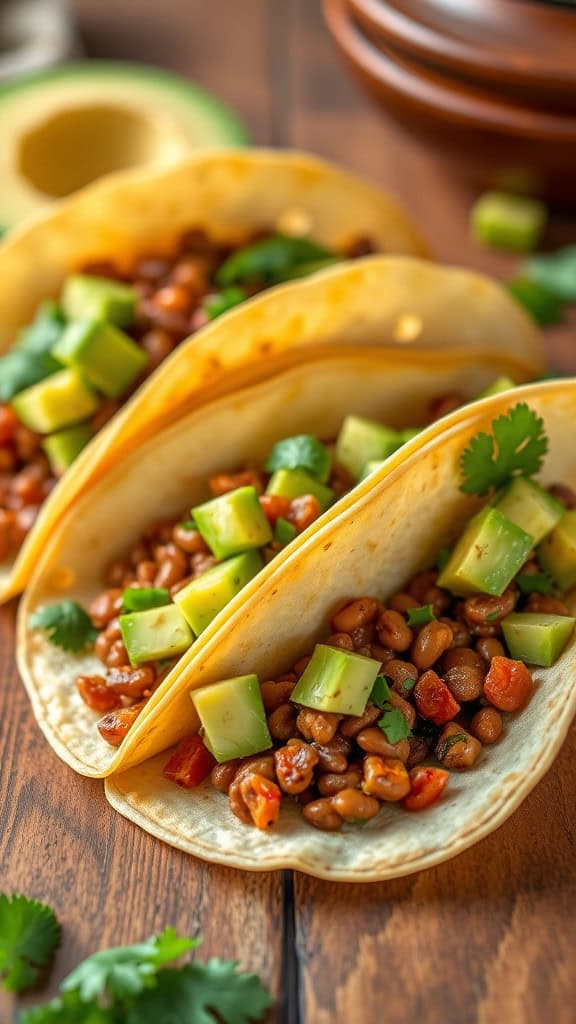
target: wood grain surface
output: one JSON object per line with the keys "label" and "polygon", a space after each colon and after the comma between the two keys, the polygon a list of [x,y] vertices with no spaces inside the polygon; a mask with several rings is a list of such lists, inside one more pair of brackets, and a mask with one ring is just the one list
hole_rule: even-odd
{"label": "wood grain surface", "polygon": [[[404,880],[364,886],[340,886],[299,876],[239,873],[203,864],[159,844],[117,816],[106,805],[100,783],[78,778],[53,756],[34,721],[12,660],[15,603],[0,611],[0,889],[21,891],[52,903],[63,923],[63,941],[50,977],[18,1006],[29,1006],[54,994],[61,978],[82,958],[100,947],[137,940],[169,924],[204,937],[203,955],[229,956],[261,974],[278,1001],[268,1020],[284,1024],[402,1024],[413,1019],[422,1024],[571,1024],[576,1018],[575,832],[576,736],[573,730],[553,769],[511,820],[493,836],[450,863]],[[451,180],[450,171],[387,123],[346,77],[323,26],[318,0],[196,0],[74,0],[87,52],[95,56],[149,61],[189,75],[215,91],[245,117],[255,142],[306,148],[335,159],[395,192],[410,208],[440,258],[510,277],[515,261],[477,249],[467,238],[466,224],[471,195]],[[576,372],[575,321],[548,334],[550,362],[559,369]],[[576,239],[576,224],[561,221],[552,228],[553,241]],[[8,996],[0,995],[0,1024],[15,1020],[16,1006]]]}

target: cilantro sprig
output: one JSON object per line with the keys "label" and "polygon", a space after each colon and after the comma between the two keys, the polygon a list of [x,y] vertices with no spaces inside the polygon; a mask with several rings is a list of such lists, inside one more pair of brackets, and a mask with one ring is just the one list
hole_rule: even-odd
{"label": "cilantro sprig", "polygon": [[481,432],[473,438],[461,456],[460,465],[463,481],[460,488],[464,493],[482,495],[502,486],[514,476],[532,476],[538,472],[548,448],[548,442],[543,421],[526,403],[518,403],[507,413],[493,420],[491,434]]}
{"label": "cilantro sprig", "polygon": [[419,627],[428,624],[436,619],[432,604],[429,604],[409,609],[407,623],[411,627]]}
{"label": "cilantro sprig", "polygon": [[384,676],[379,675],[376,679],[370,697],[370,701],[375,704],[383,713],[377,724],[386,737],[389,743],[394,744],[405,738],[409,738],[412,733],[400,709],[393,706],[390,700],[391,694],[388,679]]}
{"label": "cilantro sprig", "polygon": [[39,969],[48,963],[60,939],[60,927],[52,909],[45,904],[18,894],[8,895],[0,893],[0,982],[9,991],[21,992],[33,985],[38,977]]}
{"label": "cilantro sprig", "polygon": [[[256,975],[239,971],[237,962],[214,958],[205,963],[194,961],[179,967],[172,965],[182,956],[200,945],[201,940],[179,936],[172,927],[159,934],[134,945],[117,947],[95,953],[78,966],[61,984],[59,996],[48,1003],[20,1014],[17,1024],[164,1024],[249,1024],[262,1019],[273,1001]],[[60,938],[60,928],[54,913],[48,906],[20,895],[0,895],[0,980],[8,990],[23,991],[35,983],[40,967],[48,963]]]}
{"label": "cilantro sprig", "polygon": [[69,600],[42,607],[29,618],[29,628],[45,630],[50,642],[66,651],[79,652],[94,644],[99,632],[94,627],[88,613],[76,602]]}

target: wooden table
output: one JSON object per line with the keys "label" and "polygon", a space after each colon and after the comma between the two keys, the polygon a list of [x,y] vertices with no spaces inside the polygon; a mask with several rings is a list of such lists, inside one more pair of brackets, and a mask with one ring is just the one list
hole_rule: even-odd
{"label": "wooden table", "polygon": [[[116,815],[106,804],[100,783],[79,778],[55,758],[35,724],[12,661],[15,604],[0,612],[0,888],[21,891],[54,904],[63,925],[63,939],[50,979],[40,991],[20,1004],[25,1007],[54,994],[61,979],[82,958],[101,947],[135,941],[172,923],[184,933],[204,935],[203,954],[236,958],[263,977],[278,1001],[268,1020],[285,1024],[404,1024],[415,1019],[420,1024],[533,1024],[575,1021],[576,888],[575,849],[576,733],[572,732],[553,769],[509,822],[494,835],[450,863],[407,879],[382,884],[346,886],[285,874],[242,874],[198,862],[163,846]],[[193,76],[234,106],[246,118],[256,142],[310,149],[348,165],[401,196],[442,259],[510,275],[514,262],[477,249],[468,241],[466,227],[470,196],[450,180],[450,172],[387,124],[347,78],[322,25],[318,0],[126,0],[75,0],[88,53],[99,56],[148,60]],[[576,371],[575,331],[565,328],[549,333],[550,361],[559,369]],[[15,1010],[8,997],[0,997],[0,1020],[11,1022]],[[576,238],[576,226],[555,225],[556,235]]]}

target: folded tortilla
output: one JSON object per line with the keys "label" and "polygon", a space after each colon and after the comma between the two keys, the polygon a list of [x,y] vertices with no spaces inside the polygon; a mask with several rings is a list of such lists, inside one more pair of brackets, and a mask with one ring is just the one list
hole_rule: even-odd
{"label": "folded tortilla", "polygon": [[[206,629],[157,689],[118,750],[106,745],[96,730],[97,715],[80,700],[73,682],[79,673],[95,674],[103,666],[94,656],[71,656],[50,645],[41,632],[28,630],[28,617],[42,605],[70,598],[86,605],[102,588],[106,566],[132,546],[150,522],[179,513],[205,499],[210,475],[263,461],[275,441],[302,432],[328,439],[335,437],[346,414],[352,413],[377,418],[396,428],[424,423],[429,400],[455,391],[472,399],[500,373],[522,382],[540,366],[532,331],[516,306],[496,285],[467,272],[440,269],[414,261],[381,258],[328,273],[267,295],[214,325],[199,346],[220,340],[222,353],[232,352],[235,342],[249,349],[267,343],[287,348],[292,340],[299,354],[299,364],[288,368],[267,361],[267,379],[199,406],[187,400],[186,351],[165,372],[173,382],[171,420],[148,436],[145,430],[117,463],[78,498],[47,539],[42,558],[20,607],[17,660],[41,727],[58,754],[81,774],[102,776],[137,763],[178,739],[178,728],[165,738],[155,712],[168,694],[187,693],[203,650],[217,643],[235,609],[246,609],[247,632],[251,632],[248,610],[258,595],[260,581],[288,560],[301,538],[283,550]],[[336,503],[309,530],[314,533],[353,505],[368,487],[366,480]],[[407,316],[421,325],[418,343],[394,345],[395,332]],[[387,464],[393,468],[412,449],[409,444]]]}
{"label": "folded tortilla", "polygon": [[[9,350],[42,301],[57,296],[67,276],[87,264],[111,258],[121,269],[141,254],[170,252],[175,241],[190,227],[203,228],[213,239],[241,243],[256,230],[288,230],[290,219],[313,240],[341,252],[358,237],[370,238],[376,252],[427,256],[427,248],[407,216],[393,199],[357,178],[317,158],[295,152],[256,150],[210,150],[171,166],[112,175],[51,207],[12,232],[0,248],[0,276],[4,300],[0,320],[0,354]],[[262,350],[238,344],[231,353],[220,353],[220,332],[209,335],[201,357],[196,360],[199,333],[179,347],[173,374],[165,365],[118,415],[108,435],[101,431],[52,494],[16,559],[0,565],[0,600],[5,600],[23,588],[46,539],[63,512],[80,492],[137,439],[141,430],[154,429],[157,419],[171,407],[173,381],[186,369],[186,396],[200,402],[207,387],[235,388],[235,374],[260,358]],[[280,338],[272,346],[285,347]]]}
{"label": "folded tortilla", "polygon": [[[459,410],[390,460],[386,472],[370,478],[344,511],[293,549],[291,555],[259,582],[257,599],[234,609],[216,645],[211,643],[155,709],[154,734],[142,743],[158,748],[195,730],[189,689],[252,671],[265,680],[288,668],[328,633],[331,614],[340,600],[369,594],[385,598],[398,590],[417,572],[433,564],[440,547],[449,546],[479,503],[459,490],[458,459],[471,438],[518,401],[524,401],[543,418],[550,443],[541,478],[543,483],[564,482],[576,486],[576,453],[568,435],[576,413],[576,379],[524,387]],[[553,763],[576,711],[576,642],[574,638],[552,669],[535,668],[536,691],[527,708],[508,718],[501,742],[489,748],[473,771],[451,774],[450,784],[441,801],[421,814],[410,814],[390,804],[362,828],[347,827],[340,833],[319,832],[307,825],[296,806],[283,806],[279,824],[266,834],[240,823],[230,811],[228,801],[207,782],[195,790],[183,790],[162,777],[167,752],[106,782],[107,798],[118,811],[160,839],[204,859],[248,870],[291,868],[333,880],[374,881],[408,874],[447,860],[492,832],[510,816]]]}

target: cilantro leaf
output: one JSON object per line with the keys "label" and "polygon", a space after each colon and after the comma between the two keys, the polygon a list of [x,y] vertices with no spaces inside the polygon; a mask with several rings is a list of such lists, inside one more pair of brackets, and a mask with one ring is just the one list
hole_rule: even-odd
{"label": "cilantro leaf", "polygon": [[164,606],[170,603],[170,594],[168,590],[164,588],[144,587],[129,587],[124,590],[122,597],[122,613],[135,612],[154,608]]}
{"label": "cilantro leaf", "polygon": [[59,603],[45,606],[41,608],[30,617],[28,626],[32,629],[40,629],[45,630],[51,643],[67,651],[78,652],[83,650],[94,643],[98,635],[87,612],[77,602],[66,600]]}
{"label": "cilantro leaf", "polygon": [[32,986],[38,975],[38,969],[49,961],[59,941],[60,935],[60,927],[52,909],[46,905],[18,894],[9,895],[1,893],[0,898],[0,980],[6,990],[21,992]]}
{"label": "cilantro leaf", "polygon": [[15,348],[6,355],[0,359],[0,402],[8,402],[22,391],[38,383],[63,367],[48,355],[39,355]]}
{"label": "cilantro leaf", "polygon": [[114,998],[122,999],[137,995],[154,984],[157,968],[177,958],[200,943],[196,940],[178,937],[174,929],[170,928],[157,937],[152,937],[141,943],[120,947],[115,947],[95,953],[78,966],[62,983],[61,992],[77,992],[82,1000],[88,1002],[105,993]]}
{"label": "cilantro leaf", "polygon": [[21,331],[16,344],[17,349],[36,355],[48,355],[59,340],[65,326],[65,320],[61,310],[57,303],[49,299],[40,306],[33,322]]}
{"label": "cilantro leaf", "polygon": [[444,547],[439,549],[436,560],[436,567],[440,573],[442,571],[448,562],[451,556],[451,549]]}
{"label": "cilantro leaf", "polygon": [[101,1008],[98,1003],[92,1001],[87,1003],[82,1001],[77,993],[67,993],[43,1005],[22,1013],[18,1016],[18,1024],[122,1024],[124,1018],[120,1010]]}
{"label": "cilantro leaf", "polygon": [[166,1020],[166,1011],[169,1006],[170,1024],[217,1024],[218,1020],[226,1024],[248,1024],[262,1019],[273,1001],[255,974],[237,972],[237,963],[212,958],[205,964],[193,962],[179,969],[162,970],[158,973],[156,987],[141,993],[131,1004],[126,1017],[126,1024],[157,1024],[161,1020]]}
{"label": "cilantro leaf", "polygon": [[449,749],[456,744],[463,741],[466,742],[468,736],[464,733],[457,733],[449,736],[444,739],[437,749],[437,754],[438,760],[442,760],[446,755]]}
{"label": "cilantro leaf", "polygon": [[516,577],[516,581],[522,594],[527,595],[533,593],[547,595],[551,595],[554,589],[554,584],[551,576],[547,573],[537,573],[527,574],[521,574]]}
{"label": "cilantro leaf", "polygon": [[548,448],[548,440],[545,433],[543,420],[525,403],[518,403],[507,413],[492,422],[492,434],[480,433],[473,437],[461,457],[460,464],[463,480],[460,489],[467,494],[485,495],[490,489],[500,487],[512,477],[518,475],[530,476],[537,473]]}
{"label": "cilantro leaf", "polygon": [[384,714],[377,724],[391,744],[395,744],[401,740],[410,737],[412,733],[400,709],[387,705],[384,709]]}
{"label": "cilantro leaf", "polygon": [[390,691],[387,677],[380,675],[378,675],[374,683],[369,699],[369,701],[373,703],[382,710],[390,700]]}
{"label": "cilantro leaf", "polygon": [[417,627],[425,625],[435,620],[436,617],[434,613],[432,604],[428,604],[426,605],[409,609],[407,623],[411,627]]}
{"label": "cilantro leaf", "polygon": [[203,304],[203,308],[209,320],[212,320],[245,301],[248,297],[247,291],[237,286],[233,285],[225,288],[220,292],[207,296]]}
{"label": "cilantro leaf", "polygon": [[329,451],[317,438],[311,435],[297,435],[279,441],[274,445],[265,467],[268,472],[274,472],[281,469],[303,469],[323,482],[327,481],[330,473],[331,460]]}
{"label": "cilantro leaf", "polygon": [[522,269],[524,276],[537,283],[562,300],[569,302],[576,301],[576,245],[571,245],[549,254],[540,254],[533,256],[525,262]]}
{"label": "cilantro leaf", "polygon": [[413,690],[416,684],[417,680],[416,678],[408,678],[403,680],[401,684],[401,688],[403,693],[408,694]]}
{"label": "cilantro leaf", "polygon": [[326,259],[333,255],[327,250],[306,239],[279,235],[275,235],[255,242],[234,252],[222,265],[216,273],[216,281],[219,286],[226,286],[256,280],[262,280],[269,284],[277,283],[286,278],[287,273],[300,265]]}

